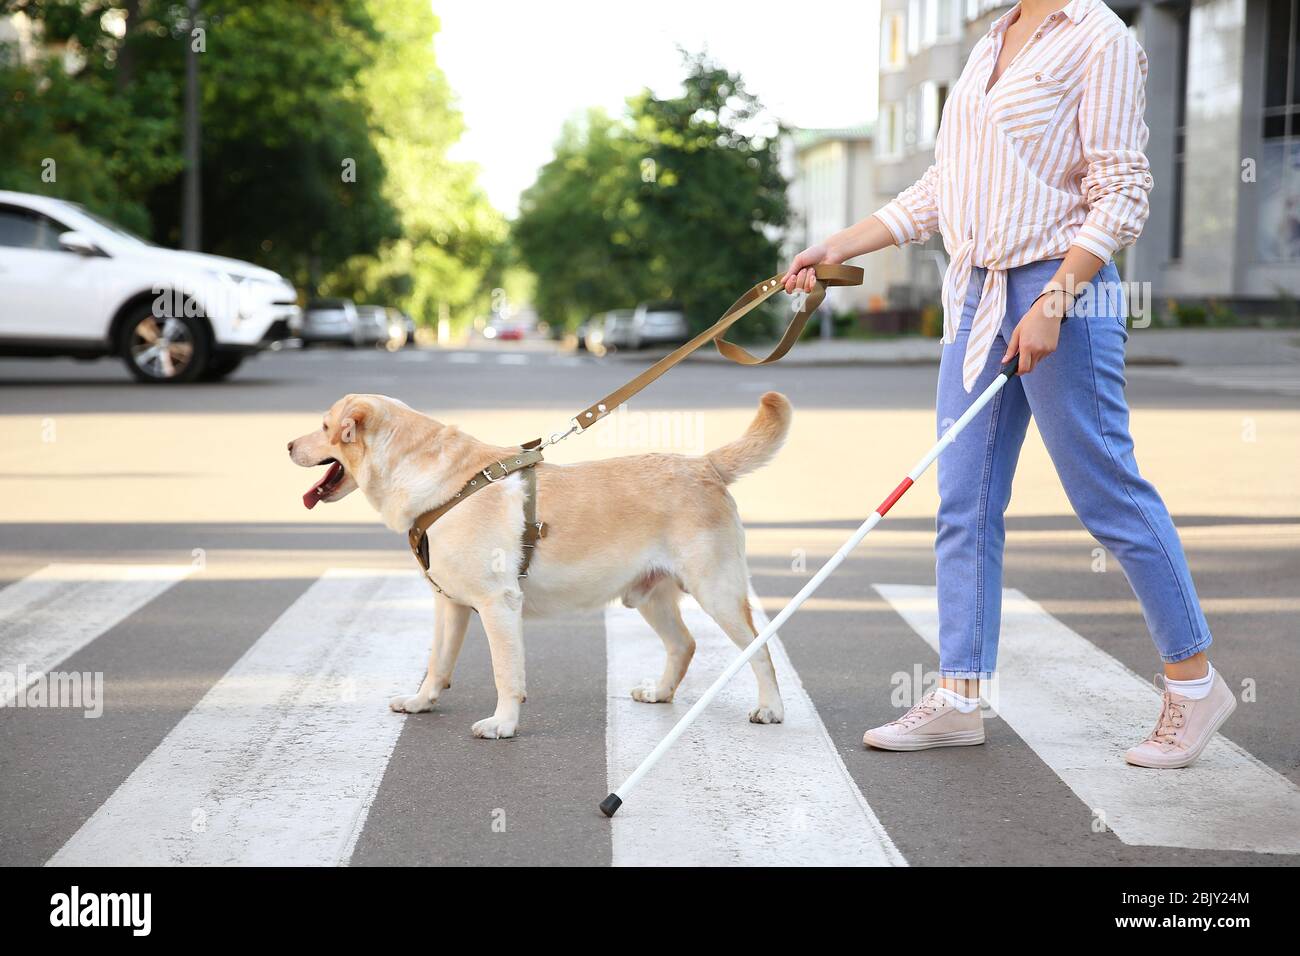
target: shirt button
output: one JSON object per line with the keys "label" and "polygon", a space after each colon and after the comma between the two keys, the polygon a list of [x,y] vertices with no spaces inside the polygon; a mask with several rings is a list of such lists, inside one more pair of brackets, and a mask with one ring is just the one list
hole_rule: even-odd
{"label": "shirt button", "polygon": [[1041,38],[1042,34],[1043,33],[1039,32],[1034,35],[1035,40]]}
{"label": "shirt button", "polygon": [[1036,82],[1041,82],[1042,80],[1042,75],[1043,74],[1039,73],[1034,76]]}

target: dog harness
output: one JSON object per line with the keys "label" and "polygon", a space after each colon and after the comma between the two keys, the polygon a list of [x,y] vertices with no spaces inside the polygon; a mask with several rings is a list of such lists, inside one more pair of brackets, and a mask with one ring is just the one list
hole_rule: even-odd
{"label": "dog harness", "polygon": [[446,593],[427,575],[430,567],[428,530],[437,520],[474,493],[519,472],[524,484],[524,526],[519,577],[526,577],[536,544],[546,533],[545,523],[537,520],[537,491],[535,466],[543,460],[540,439],[521,446],[517,454],[509,455],[492,465],[474,474],[451,499],[417,517],[408,532],[408,539],[413,553],[429,581],[439,593]]}
{"label": "dog harness", "polygon": [[795,315],[772,351],[766,357],[759,358],[721,337],[731,325],[783,289],[781,274],[752,286],[711,326],[569,421],[564,429],[551,433],[547,439],[536,439],[521,445],[519,451],[496,463],[496,473],[491,465],[472,475],[451,499],[417,517],[408,532],[408,542],[425,575],[439,593],[445,593],[429,576],[428,529],[441,517],[478,490],[520,472],[524,485],[524,527],[519,578],[525,577],[538,541],[546,535],[546,524],[537,520],[537,498],[535,465],[543,460],[542,449],[593,425],[710,340],[725,359],[740,365],[763,365],[777,361],[787,353],[801,335],[809,319],[824,299],[826,287],[860,285],[864,277],[861,267],[822,263],[813,268],[817,279],[813,290],[795,298]]}

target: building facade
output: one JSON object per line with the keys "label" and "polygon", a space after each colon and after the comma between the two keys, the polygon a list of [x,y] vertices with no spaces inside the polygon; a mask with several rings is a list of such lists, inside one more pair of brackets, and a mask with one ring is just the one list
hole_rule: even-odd
{"label": "building facade", "polygon": [[[1154,303],[1213,300],[1241,313],[1290,314],[1300,290],[1300,0],[1111,0],[1108,5],[1129,25],[1149,56],[1146,121],[1152,132],[1147,150],[1154,181],[1150,217],[1139,241],[1116,258],[1122,275],[1131,282],[1149,282]],[[932,161],[935,134],[946,97],[975,43],[1012,4],[986,0],[881,0],[880,98],[875,139],[876,182],[883,202],[916,181]],[[892,305],[913,307],[937,301],[946,256],[937,235],[924,244],[897,251],[902,261],[880,264],[889,278],[886,295]]]}
{"label": "building facade", "polygon": [[[841,129],[799,129],[787,140],[783,166],[790,183],[789,198],[795,222],[785,238],[789,255],[871,215],[880,206],[880,191],[876,183],[875,145],[871,125]],[[832,311],[863,311],[879,309],[884,306],[889,285],[898,278],[878,268],[869,271],[863,286],[828,289],[827,306]]]}

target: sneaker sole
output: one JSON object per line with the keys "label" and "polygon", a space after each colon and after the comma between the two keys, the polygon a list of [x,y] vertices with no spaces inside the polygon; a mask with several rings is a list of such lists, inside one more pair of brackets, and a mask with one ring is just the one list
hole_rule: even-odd
{"label": "sneaker sole", "polygon": [[1125,761],[1131,765],[1151,769],[1180,769],[1188,766],[1197,760],[1210,741],[1230,716],[1234,713],[1237,706],[1236,696],[1230,696],[1228,704],[1214,720],[1208,732],[1197,749],[1189,752],[1177,761],[1167,762],[1143,761],[1131,758],[1126,752]]}
{"label": "sneaker sole", "polygon": [[876,735],[870,730],[863,737],[864,745],[877,749],[898,752],[910,752],[937,748],[980,745],[985,743],[985,735],[982,728],[976,731],[959,731],[913,738],[895,738]]}

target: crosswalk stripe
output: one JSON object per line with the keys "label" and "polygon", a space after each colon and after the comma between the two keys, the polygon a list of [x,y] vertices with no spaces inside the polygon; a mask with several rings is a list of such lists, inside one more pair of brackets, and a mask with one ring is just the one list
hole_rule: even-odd
{"label": "crosswalk stripe", "polygon": [[54,865],[334,865],[347,863],[404,722],[386,709],[387,698],[421,672],[432,631],[433,613],[430,589],[415,573],[333,570],[320,578],[259,638],[48,863]]}
{"label": "crosswalk stripe", "polygon": [[[28,684],[157,597],[193,570],[189,565],[51,564],[0,590],[0,673],[14,675],[14,679],[0,683],[0,707],[8,706],[20,690],[16,683]],[[16,676],[25,671],[26,680],[18,681]]]}
{"label": "crosswalk stripe", "polygon": [[[754,681],[748,670],[725,688],[671,755],[664,759],[612,823],[613,864],[618,865],[907,865],[850,776],[778,638],[769,643],[785,705],[785,723],[760,727],[746,721],[755,697]],[[663,645],[636,610],[613,604],[606,611],[607,657],[607,762],[610,787],[623,781],[738,650],[692,598],[682,604],[683,619],[698,643],[695,658],[672,704],[643,704],[630,698],[630,689],[662,671]],[[750,595],[758,627],[764,625],[756,596]]]}
{"label": "crosswalk stripe", "polygon": [[[1193,767],[1177,771],[1148,770],[1125,765],[1122,751],[1146,737],[1160,707],[1154,686],[1059,621],[1019,591],[1007,589],[1004,594],[996,699],[997,712],[1008,724],[1122,842],[1133,845],[1300,854],[1300,788],[1225,737],[1217,735]],[[938,649],[938,619],[935,587],[875,584],[875,589],[930,646]]]}
{"label": "crosswalk stripe", "polygon": [[476,364],[480,362],[482,357],[479,353],[471,352],[450,352],[446,357],[448,362],[456,364]]}

